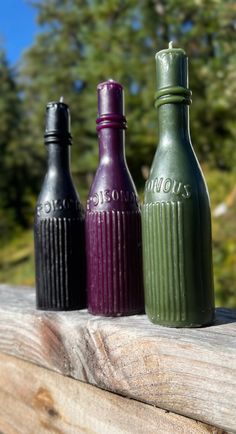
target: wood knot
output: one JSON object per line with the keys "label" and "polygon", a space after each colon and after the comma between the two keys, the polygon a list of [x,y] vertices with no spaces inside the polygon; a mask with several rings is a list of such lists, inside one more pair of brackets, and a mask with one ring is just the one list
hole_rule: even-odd
{"label": "wood knot", "polygon": [[59,416],[59,414],[56,409],[55,411],[54,405],[54,401],[50,393],[47,389],[40,387],[34,397],[33,402],[34,407],[38,409],[39,410],[47,412],[47,413],[50,417],[54,418]]}

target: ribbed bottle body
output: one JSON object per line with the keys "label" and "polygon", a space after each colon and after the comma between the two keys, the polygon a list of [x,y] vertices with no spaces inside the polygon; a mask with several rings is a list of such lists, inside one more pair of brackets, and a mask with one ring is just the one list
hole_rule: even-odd
{"label": "ribbed bottle body", "polygon": [[144,308],[142,270],[141,231],[141,216],[139,210],[121,210],[111,209],[104,211],[87,211],[86,216],[86,236],[87,256],[88,278],[88,308],[91,313],[111,316],[128,315],[142,312]]}
{"label": "ribbed bottle body", "polygon": [[191,145],[188,141],[169,142],[160,144],[155,157],[149,178],[146,183],[144,204],[142,210],[143,250],[145,301],[146,311],[152,322],[175,327],[198,327],[212,322],[214,315],[214,299],[212,261],[211,230],[211,221],[209,199],[205,182]]}
{"label": "ribbed bottle body", "polygon": [[36,268],[36,296],[37,307],[46,310],[63,310],[80,309],[86,307],[85,286],[85,270],[84,247],[84,222],[81,216],[67,217],[52,217],[40,218],[36,217],[35,222],[35,246]]}

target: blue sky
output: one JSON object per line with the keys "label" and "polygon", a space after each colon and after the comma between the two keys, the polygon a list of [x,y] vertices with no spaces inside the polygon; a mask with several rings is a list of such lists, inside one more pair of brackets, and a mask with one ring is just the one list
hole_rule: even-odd
{"label": "blue sky", "polygon": [[14,65],[20,58],[23,51],[32,45],[33,41],[38,29],[36,21],[37,11],[25,0],[2,0],[0,4],[1,8],[0,17],[0,43],[6,51],[7,58],[11,65]]}

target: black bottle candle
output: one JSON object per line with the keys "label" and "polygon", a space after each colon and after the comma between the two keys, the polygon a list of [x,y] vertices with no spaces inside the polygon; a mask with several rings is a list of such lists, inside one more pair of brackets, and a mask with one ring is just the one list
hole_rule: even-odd
{"label": "black bottle candle", "polygon": [[70,115],[68,106],[60,100],[60,102],[52,102],[47,105],[46,112],[46,119],[45,142],[48,154],[48,168],[36,206],[34,227],[35,249],[36,293],[36,303],[38,309],[53,310],[67,310],[84,308],[86,304],[85,287],[85,257],[84,234],[84,211],[81,205],[70,174],[70,146],[72,141],[70,131]]}

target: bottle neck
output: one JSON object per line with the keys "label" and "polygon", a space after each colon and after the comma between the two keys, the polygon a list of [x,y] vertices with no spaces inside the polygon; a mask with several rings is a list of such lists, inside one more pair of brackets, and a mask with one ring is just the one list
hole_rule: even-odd
{"label": "bottle neck", "polygon": [[63,144],[64,145],[52,143],[45,146],[47,147],[48,159],[48,169],[50,170],[65,171],[69,171],[70,169],[70,146]]}
{"label": "bottle neck", "polygon": [[186,104],[175,104],[164,104],[159,107],[158,119],[159,133],[159,144],[167,145],[168,143],[173,145],[173,141],[177,144],[187,144],[191,143],[189,125],[189,106]]}
{"label": "bottle neck", "polygon": [[114,128],[103,128],[98,132],[99,146],[99,158],[101,164],[111,164],[117,162],[121,162],[125,161],[124,149],[125,143],[125,134],[124,129]]}

